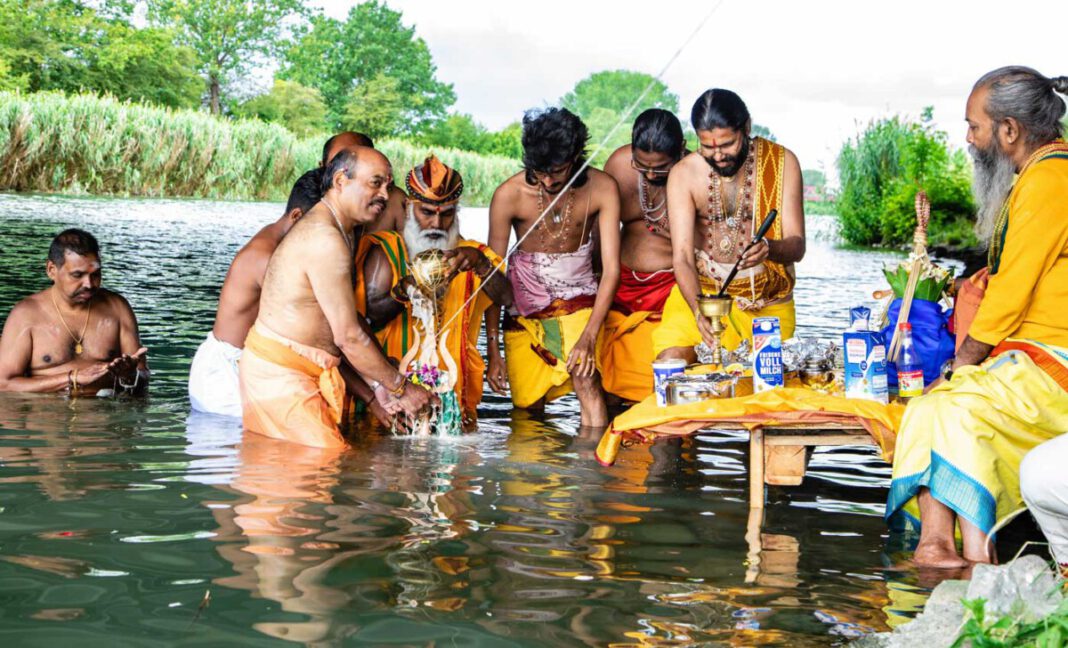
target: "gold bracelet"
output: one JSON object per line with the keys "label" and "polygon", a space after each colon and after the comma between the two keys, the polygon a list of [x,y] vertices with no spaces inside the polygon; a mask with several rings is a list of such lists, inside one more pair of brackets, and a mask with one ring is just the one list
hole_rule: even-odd
{"label": "gold bracelet", "polygon": [[72,394],[77,393],[79,385],[78,382],[78,369],[74,369],[72,373],[72,382],[73,386],[72,390]]}
{"label": "gold bracelet", "polygon": [[408,379],[402,376],[402,380],[398,387],[394,389],[390,388],[387,388],[390,394],[395,397],[400,397],[404,392]]}

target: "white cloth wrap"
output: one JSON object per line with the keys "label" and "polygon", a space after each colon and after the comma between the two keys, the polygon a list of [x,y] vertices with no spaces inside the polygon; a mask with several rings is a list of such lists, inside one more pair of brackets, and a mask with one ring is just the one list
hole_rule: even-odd
{"label": "white cloth wrap", "polygon": [[242,354],[242,350],[219,340],[210,331],[206,339],[198,348],[191,365],[189,380],[189,396],[193,410],[215,414],[241,418],[242,412],[239,385],[238,362]]}
{"label": "white cloth wrap", "polygon": [[1038,445],[1025,456],[1020,466],[1020,485],[1023,498],[1050,544],[1051,551],[1059,565],[1068,565],[1068,471],[1065,467],[1068,463],[1068,433]]}

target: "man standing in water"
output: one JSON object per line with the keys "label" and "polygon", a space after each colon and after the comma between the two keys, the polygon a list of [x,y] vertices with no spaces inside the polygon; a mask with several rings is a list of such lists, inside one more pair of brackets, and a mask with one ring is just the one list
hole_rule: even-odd
{"label": "man standing in water", "polygon": [[245,429],[265,435],[317,447],[337,447],[346,445],[338,427],[344,410],[345,387],[339,368],[342,357],[364,379],[373,384],[375,395],[388,410],[401,410],[414,416],[431,400],[431,393],[408,382],[382,353],[375,338],[356,312],[353,287],[354,267],[353,237],[356,226],[372,222],[385,211],[392,174],[388,159],[373,149],[359,147],[338,153],[324,169],[322,201],[300,220],[280,243],[269,263],[263,285],[258,318],[247,336],[240,364],[240,379]]}
{"label": "man standing in water", "polygon": [[604,168],[617,182],[620,188],[622,232],[620,268],[620,283],[604,325],[601,365],[605,391],[625,401],[640,401],[653,391],[652,363],[654,359],[652,333],[659,324],[664,304],[675,284],[669,228],[666,187],[670,170],[685,155],[685,142],[680,122],[672,112],[653,108],[639,115],[632,128],[632,143],[618,148],[608,159]]}
{"label": "man standing in water", "polygon": [[[731,90],[711,89],[701,95],[692,108],[691,121],[699,139],[699,150],[686,156],[673,169],[668,182],[668,207],[676,284],[665,304],[662,323],[653,334],[654,350],[660,359],[680,358],[692,363],[696,358],[694,346],[703,341],[712,346],[715,339],[709,323],[697,310],[697,297],[702,293],[718,293],[732,266],[741,258],[740,271],[726,291],[735,302],[722,341],[727,350],[752,337],[752,322],[755,317],[776,316],[780,321],[783,340],[792,336],[795,326],[793,291],[795,280],[794,266],[806,253],[800,164],[794,154],[782,146],[760,137],[749,137],[752,123],[746,104]],[[765,237],[743,255],[761,222],[773,208],[779,216]]]}
{"label": "man standing in water", "polygon": [[[389,188],[389,200],[385,211],[374,222],[364,226],[364,233],[383,231],[401,231],[404,223],[406,195],[404,191],[391,181]],[[320,169],[324,169],[338,152],[358,146],[375,148],[371,138],[364,134],[352,131],[345,131],[328,138],[324,145],[322,157],[319,164]]]}
{"label": "man standing in water", "polygon": [[293,186],[283,216],[277,221],[261,229],[235,256],[222,287],[213,329],[198,348],[190,369],[189,384],[190,402],[194,410],[239,418],[242,412],[238,380],[238,364],[247,334],[257,317],[261,290],[268,263],[279,243],[296,222],[320,201],[322,171],[314,170],[305,173]]}
{"label": "man standing in water", "polygon": [[469,429],[476,421],[476,409],[482,398],[485,361],[476,347],[484,313],[491,304],[510,306],[512,302],[511,288],[504,274],[492,271],[501,264],[501,258],[484,244],[462,238],[459,232],[459,203],[464,187],[461,175],[431,155],[424,163],[413,168],[406,178],[406,187],[409,197],[404,232],[380,232],[366,235],[361,239],[356,256],[358,276],[356,301],[358,310],[365,314],[387,356],[400,362],[413,346],[416,330],[407,288],[414,285],[410,269],[411,259],[427,250],[443,250],[449,261],[452,278],[437,302],[437,337],[439,341],[445,336],[450,359],[439,358],[439,369],[449,369],[456,381],[454,388],[461,408],[464,426]]}
{"label": "man standing in water", "polygon": [[[565,109],[552,108],[524,115],[523,123],[524,170],[504,182],[494,193],[490,207],[489,245],[500,255],[506,254],[512,229],[522,242],[509,261],[508,275],[515,300],[505,324],[507,370],[514,406],[540,410],[549,401],[575,390],[580,403],[582,426],[607,426],[607,411],[598,368],[597,340],[619,281],[619,196],[617,184],[607,173],[583,167],[588,133],[580,118]],[[498,389],[502,387],[497,325],[492,311],[487,327],[491,384]],[[595,235],[599,235],[601,278],[595,276],[593,255]],[[570,179],[577,174],[572,187],[564,189]]]}
{"label": "man standing in water", "polygon": [[147,390],[148,371],[145,359],[146,349],[141,347],[136,318],[129,304],[121,295],[101,287],[102,265],[98,242],[92,234],[79,229],[67,229],[54,238],[49,249],[46,272],[53,285],[17,303],[7,318],[0,341],[0,392],[63,392],[95,395],[104,390],[142,394]]}

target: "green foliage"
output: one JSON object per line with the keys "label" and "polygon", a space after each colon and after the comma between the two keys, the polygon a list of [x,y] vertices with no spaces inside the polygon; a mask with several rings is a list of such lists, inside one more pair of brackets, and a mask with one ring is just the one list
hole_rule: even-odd
{"label": "green foliage", "polygon": [[754,123],[751,128],[751,136],[763,138],[773,142],[777,141],[775,136],[768,127]]}
{"label": "green foliage", "polygon": [[802,169],[802,181],[804,185],[810,185],[821,189],[826,186],[826,177],[823,171],[814,169]]}
{"label": "green foliage", "polygon": [[919,189],[925,189],[933,205],[929,234],[930,242],[957,245],[974,243],[974,238],[967,234],[974,209],[970,188],[970,170],[965,155],[959,151],[952,153],[948,150],[946,134],[932,128],[929,108],[920,122],[894,117],[873,122],[855,139],[844,144],[837,161],[842,188],[837,203],[843,238],[850,243],[861,245],[902,245],[910,242],[915,225],[915,195]]}
{"label": "green foliage", "polygon": [[488,152],[494,141],[494,135],[474,119],[471,115],[464,113],[451,115],[427,128],[418,140],[431,147],[450,147],[458,149],[483,153]]}
{"label": "green foliage", "polygon": [[505,157],[517,160],[521,160],[523,155],[522,138],[522,126],[520,122],[513,122],[500,131],[496,132],[492,134],[492,141],[486,153]]}
{"label": "green foliage", "polygon": [[181,43],[195,51],[199,71],[206,79],[209,98],[209,107],[214,114],[220,114],[222,86],[229,79],[246,74],[264,56],[271,56],[281,51],[289,30],[307,12],[301,0],[148,0],[149,15],[157,23],[174,28]]}
{"label": "green foliage", "polygon": [[961,601],[966,610],[968,617],[956,641],[952,644],[952,648],[1054,648],[1060,648],[1068,644],[1068,600],[1063,601],[1053,613],[1043,619],[1028,623],[1012,615],[994,619],[987,619],[984,599]]}
{"label": "green foliage", "polygon": [[192,106],[198,104],[201,85],[196,74],[193,50],[175,44],[173,32],[156,28],[137,29],[131,26],[122,12],[107,3],[101,12],[75,0],[0,0],[0,89],[49,90],[76,92],[87,90],[111,94],[122,99],[132,99],[176,107]]}
{"label": "green foliage", "polygon": [[621,119],[626,111],[651,83],[652,86],[641,102],[615,130],[605,146],[591,163],[601,167],[609,155],[617,148],[630,142],[632,122],[643,111],[650,108],[659,108],[678,113],[678,97],[669,91],[666,85],[648,74],[625,70],[614,70],[595,73],[578,82],[575,87],[561,98],[561,105],[581,117],[589,129],[591,140],[591,150],[605,140],[611,130]]}
{"label": "green foliage", "polygon": [[[22,94],[0,91],[0,190],[151,196],[189,196],[225,199],[285,199],[298,175],[318,164],[325,134],[300,139],[278,124],[219,118],[201,111],[158,108],[87,94],[67,96],[57,92]],[[465,205],[487,205],[494,189],[520,168],[515,160],[447,149],[436,149],[440,159],[460,170],[465,180]],[[375,143],[391,160],[398,180],[429,152],[424,146],[389,139]]]}
{"label": "green foliage", "polygon": [[320,94],[317,90],[303,86],[295,82],[276,79],[270,92],[255,97],[236,107],[233,112],[237,116],[247,118],[257,118],[263,121],[281,124],[299,137],[322,132],[327,128],[327,108]]}
{"label": "green foliage", "polygon": [[373,81],[380,76],[396,80],[401,109],[386,131],[404,135],[419,133],[427,125],[445,116],[447,109],[456,101],[452,85],[438,81],[435,77],[436,69],[426,43],[415,35],[414,27],[405,27],[400,13],[375,0],[353,6],[344,22],[320,15],[312,19],[310,31],[286,50],[280,76],[320,90],[328,106],[332,123],[340,127],[349,115],[355,87],[377,82],[381,91],[381,82]]}
{"label": "green foliage", "polygon": [[397,135],[401,130],[406,101],[400,90],[400,82],[395,78],[379,73],[372,78],[357,85],[352,91],[341,122],[341,130],[351,130],[367,134],[373,138]]}

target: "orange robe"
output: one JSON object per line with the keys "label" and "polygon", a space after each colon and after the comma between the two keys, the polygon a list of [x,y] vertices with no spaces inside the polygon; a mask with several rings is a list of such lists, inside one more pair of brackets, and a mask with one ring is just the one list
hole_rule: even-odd
{"label": "orange robe", "polygon": [[345,395],[345,386],[339,370],[340,358],[323,350],[290,340],[272,331],[257,321],[248,335],[239,365],[243,423],[246,430],[274,438],[316,447],[344,447],[346,443],[339,430]]}
{"label": "orange robe", "polygon": [[626,267],[621,267],[621,282],[603,326],[601,359],[602,383],[605,391],[627,401],[638,402],[653,392],[652,362],[655,358],[652,339],[653,332],[660,323],[665,301],[675,284],[674,275],[670,270],[657,273],[638,273]]}
{"label": "orange robe", "polygon": [[[483,283],[475,272],[465,272],[454,278],[441,301],[440,323],[447,326],[449,333],[446,345],[459,370],[455,390],[466,420],[475,419],[477,407],[482,398],[485,361],[477,346],[483,315],[492,302],[485,291],[479,291],[477,297],[470,299]],[[385,250],[393,274],[391,286],[396,285],[408,272],[408,255],[402,234],[395,232],[378,232],[364,236],[360,241],[356,253],[357,280],[356,299],[358,313],[366,314],[366,285],[363,270],[367,255],[374,246]],[[415,323],[408,307],[396,317],[375,333],[387,356],[398,361],[409,351],[414,341]],[[503,268],[502,259],[485,245],[473,241],[461,240],[457,247],[473,247],[483,252],[493,264]],[[439,359],[439,368],[446,369],[445,363]],[[439,341],[444,331],[437,331]]]}

